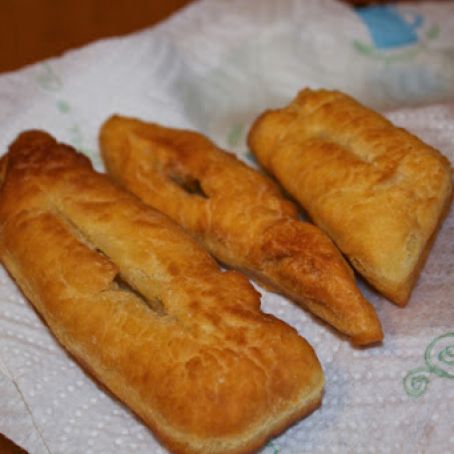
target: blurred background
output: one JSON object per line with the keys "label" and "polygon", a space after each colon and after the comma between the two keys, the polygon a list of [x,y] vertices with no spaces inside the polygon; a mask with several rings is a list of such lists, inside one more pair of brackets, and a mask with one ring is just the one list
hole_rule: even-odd
{"label": "blurred background", "polygon": [[0,0],[0,72],[15,70],[27,64],[60,54],[68,49],[78,47],[103,37],[126,34],[152,25],[188,4],[191,0],[168,0],[162,1],[148,0],[12,0]]}
{"label": "blurred background", "polygon": [[[30,63],[61,54],[65,50],[78,47],[101,38],[126,34],[153,25],[194,0],[167,0],[163,1],[153,0],[0,0],[0,72],[12,71]],[[346,0],[347,3],[358,5],[386,2],[382,0]]]}

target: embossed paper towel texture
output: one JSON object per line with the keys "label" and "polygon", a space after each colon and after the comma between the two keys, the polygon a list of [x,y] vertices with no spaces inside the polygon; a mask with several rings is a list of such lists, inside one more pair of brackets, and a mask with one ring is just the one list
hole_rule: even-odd
{"label": "embossed paper towel texture", "polygon": [[[0,144],[3,150],[23,128],[43,128],[87,153],[101,170],[96,138],[101,121],[114,112],[141,117],[170,125],[197,128],[250,162],[244,139],[249,123],[262,109],[285,103],[304,85],[338,88],[348,91],[369,105],[381,109],[453,100],[454,5],[442,3],[410,5],[355,12],[345,5],[331,1],[228,1],[199,2],[160,26],[131,36],[100,42],[60,58],[0,77]],[[454,289],[454,217],[451,213],[443,226],[407,309],[397,308],[362,285],[364,292],[376,307],[387,335],[382,346],[362,350],[355,349],[286,299],[263,290],[263,308],[295,326],[314,346],[325,369],[327,382],[323,407],[263,448],[266,453],[393,452],[453,452],[454,351],[454,312],[452,308]],[[62,350],[4,271],[0,274],[0,430],[33,453],[101,453],[166,452],[147,430],[128,410],[86,376],[79,366]],[[389,115],[393,121],[413,131],[454,160],[454,104],[449,104],[399,110]],[[379,30],[384,20],[391,28],[385,37]]]}

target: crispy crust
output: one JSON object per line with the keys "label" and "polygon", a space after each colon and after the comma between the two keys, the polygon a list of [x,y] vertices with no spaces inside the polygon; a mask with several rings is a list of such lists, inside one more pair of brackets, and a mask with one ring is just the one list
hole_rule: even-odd
{"label": "crispy crust", "polygon": [[34,131],[20,135],[1,162],[2,186],[0,196],[0,244],[1,260],[59,340],[85,368],[140,416],[161,440],[173,451],[183,453],[246,453],[261,446],[267,439],[319,405],[324,381],[320,365],[311,347],[295,330],[277,319],[261,312],[259,296],[244,276],[236,272],[222,272],[212,258],[168,218],[142,204],[139,200],[113,185],[106,177],[95,172],[86,158],[42,132]]}
{"label": "crispy crust", "polygon": [[356,269],[381,293],[398,305],[406,305],[428,252],[434,236],[449,208],[452,192],[452,173],[448,160],[437,151],[406,131],[396,127],[383,117],[361,105],[348,96],[336,91],[315,90],[302,90],[288,107],[262,114],[250,130],[249,145],[259,161],[301,204],[313,219],[334,241]]}
{"label": "crispy crust", "polygon": [[383,336],[380,323],[373,308],[363,297],[357,288],[351,270],[329,238],[317,227],[299,220],[296,207],[284,198],[276,185],[269,179],[250,168],[230,154],[221,150],[205,137],[195,132],[167,128],[127,117],[115,116],[104,123],[100,135],[100,147],[108,171],[116,181],[138,196],[146,203],[162,211],[185,228],[222,262],[248,273],[267,286],[291,298],[351,338],[354,344],[367,344],[380,341]]}

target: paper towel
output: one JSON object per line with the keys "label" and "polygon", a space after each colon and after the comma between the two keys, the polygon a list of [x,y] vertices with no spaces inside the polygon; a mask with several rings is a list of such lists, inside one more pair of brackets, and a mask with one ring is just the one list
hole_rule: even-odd
{"label": "paper towel", "polygon": [[[284,104],[303,86],[338,88],[347,91],[375,109],[404,108],[388,114],[391,119],[440,149],[454,163],[454,102],[454,27],[454,3],[421,3],[359,12],[334,1],[219,0],[196,3],[160,26],[126,37],[106,40],[49,61],[0,77],[0,144],[2,151],[25,128],[42,128],[90,155],[98,169],[102,169],[96,141],[99,124],[114,112],[139,117],[172,126],[196,128],[252,164],[244,139],[251,121],[265,108]],[[264,453],[454,453],[453,409],[454,395],[454,214],[450,214],[442,227],[408,307],[402,309],[390,304],[361,282],[362,291],[375,306],[382,321],[386,337],[383,345],[358,350],[288,300],[261,289],[264,310],[273,313],[295,327],[315,348],[325,370],[327,383],[322,408],[262,448]],[[148,429],[126,408],[85,374],[57,343],[29,303],[25,301],[5,271],[0,270],[0,431],[32,453],[166,453]],[[379,25],[384,21],[390,25],[391,44],[380,34]]]}

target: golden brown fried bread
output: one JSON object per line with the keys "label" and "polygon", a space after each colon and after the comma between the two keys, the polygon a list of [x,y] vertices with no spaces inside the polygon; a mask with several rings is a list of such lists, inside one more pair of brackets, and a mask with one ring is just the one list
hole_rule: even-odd
{"label": "golden brown fried bread", "polygon": [[352,272],[330,239],[315,226],[299,221],[296,206],[283,198],[280,191],[273,182],[217,147],[205,137],[195,132],[167,128],[133,119],[116,116],[108,120],[101,129],[100,140],[102,153],[107,169],[115,179],[147,203],[168,215],[190,232],[220,261],[249,273],[266,285],[290,297],[345,334],[356,344],[368,344],[382,339],[382,330],[374,309],[362,296],[356,287]]}
{"label": "golden brown fried bread", "polygon": [[107,177],[96,173],[86,158],[42,132],[33,131],[20,135],[2,162],[3,183],[0,195],[0,249],[2,261],[59,340],[89,371],[138,414],[170,449],[180,453],[244,453],[256,449],[272,436],[319,405],[324,381],[320,365],[311,347],[295,330],[272,316],[261,313],[259,296],[244,276],[236,272],[222,272],[212,258],[176,224],[111,183]]}
{"label": "golden brown fried bread", "polygon": [[451,169],[448,161],[437,151],[406,131],[396,127],[386,119],[363,106],[347,95],[334,91],[314,91],[308,89],[301,91],[287,108],[266,112],[257,119],[249,134],[249,145],[258,160],[304,207],[315,222],[331,237],[357,270],[381,293],[398,305],[406,304],[438,227],[449,206],[452,192]]}

